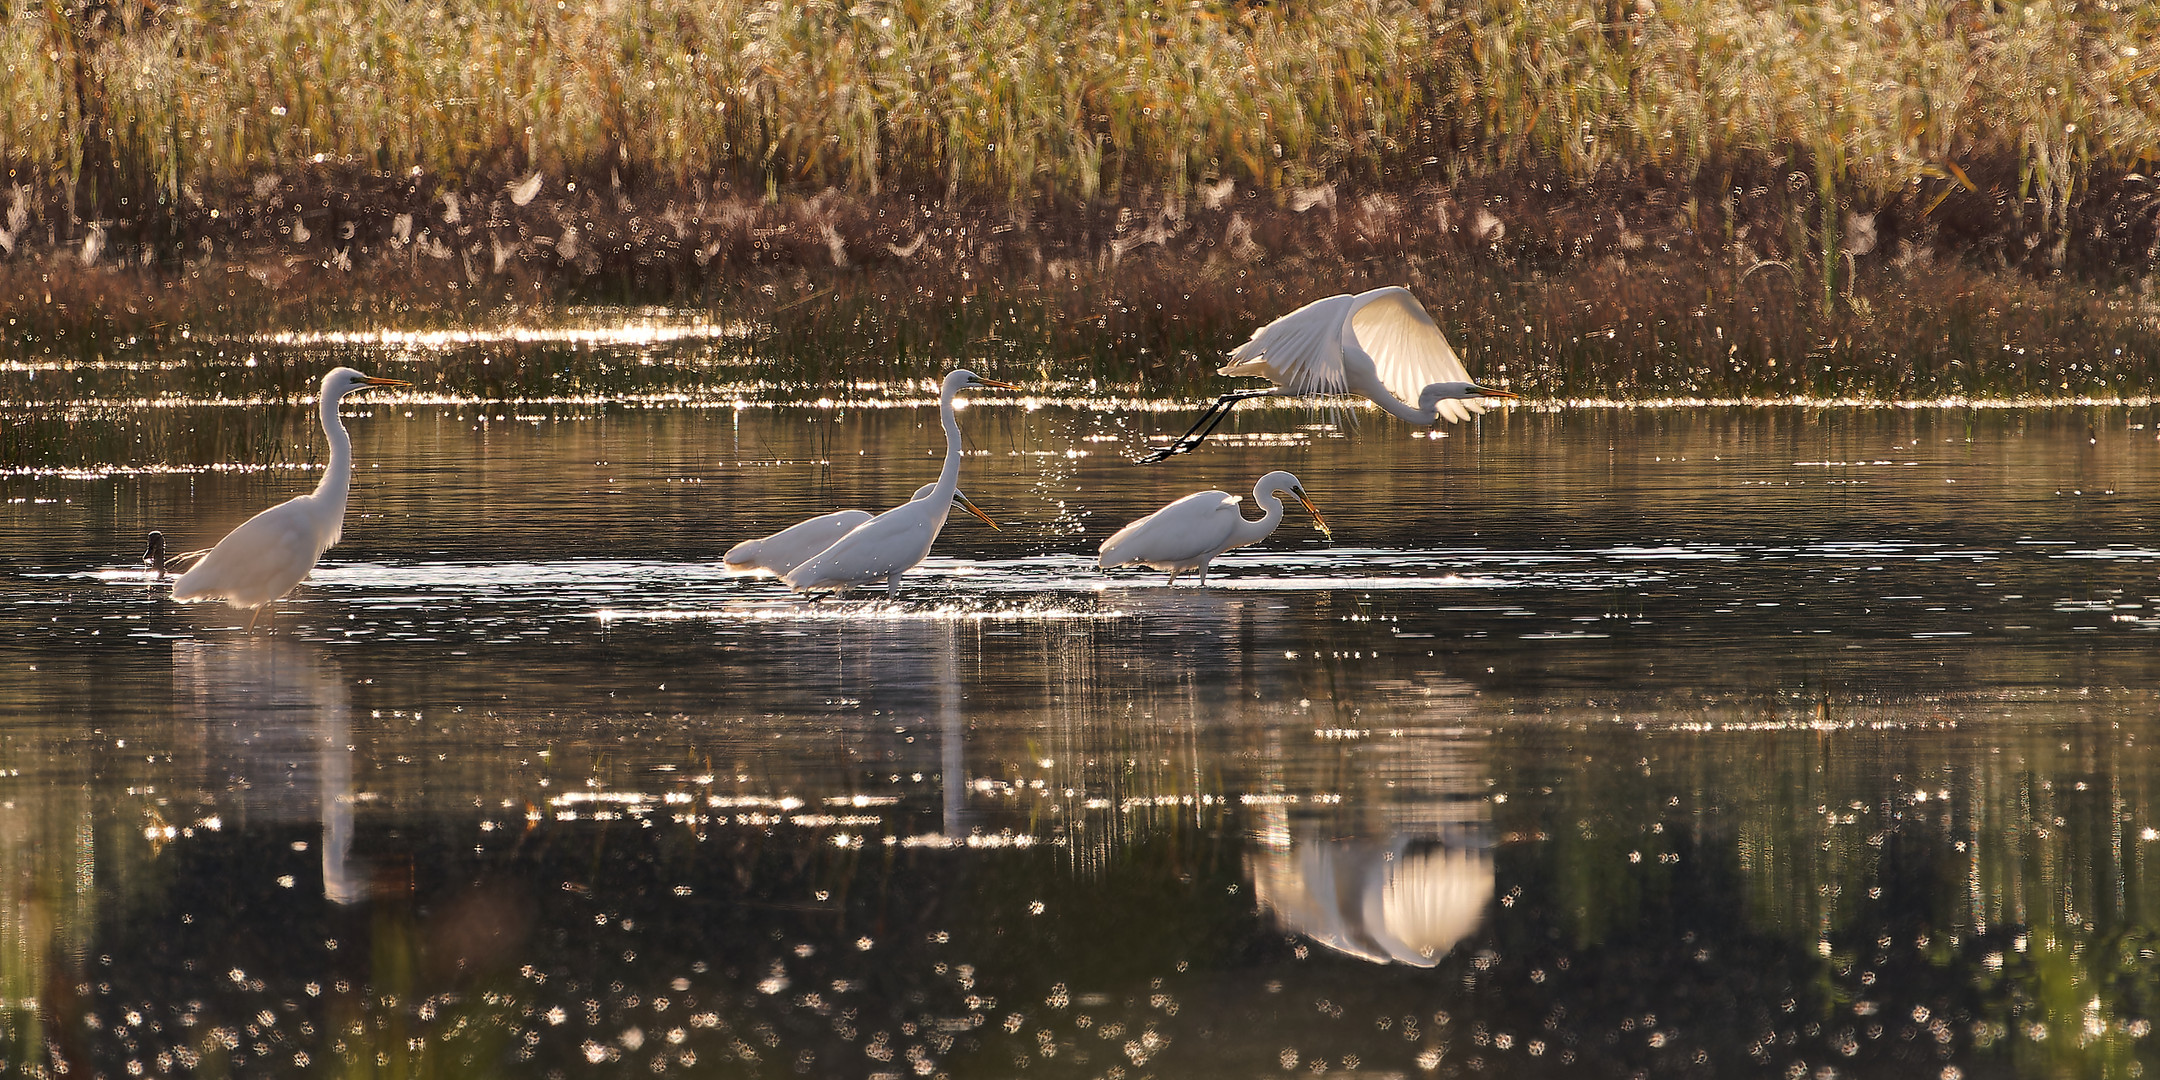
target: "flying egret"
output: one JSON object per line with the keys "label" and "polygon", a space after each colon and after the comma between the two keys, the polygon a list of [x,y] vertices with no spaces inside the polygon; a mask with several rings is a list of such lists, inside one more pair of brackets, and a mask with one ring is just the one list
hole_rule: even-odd
{"label": "flying egret", "polygon": [[1238,497],[1219,490],[1202,491],[1182,498],[1124,527],[1104,542],[1099,549],[1099,565],[1105,569],[1137,563],[1168,572],[1171,587],[1181,574],[1197,569],[1204,589],[1210,561],[1228,550],[1263,540],[1277,528],[1285,510],[1279,496],[1292,496],[1311,513],[1323,536],[1331,536],[1326,523],[1293,474],[1276,470],[1260,478],[1253,488],[1253,500],[1265,510],[1261,519],[1249,521],[1243,517]]}
{"label": "flying egret", "polygon": [[955,502],[962,451],[961,437],[953,402],[959,391],[972,388],[1020,389],[1016,384],[981,377],[963,368],[950,373],[941,384],[940,414],[948,445],[939,479],[928,494],[879,515],[857,527],[825,549],[781,577],[794,591],[841,590],[884,581],[889,595],[895,594],[900,577],[926,556]]}
{"label": "flying egret", "polygon": [[[727,571],[740,574],[763,573],[779,577],[826,549],[857,527],[873,519],[874,515],[862,510],[844,510],[807,519],[772,535],[737,543],[722,556]],[[997,530],[1000,526],[957,489],[952,496],[952,503]],[[910,498],[911,503],[933,493],[936,483],[921,486]]]}
{"label": "flying egret", "polygon": [[1469,419],[1489,407],[1485,399],[1515,399],[1515,393],[1475,384],[1436,324],[1406,287],[1389,286],[1357,294],[1343,294],[1314,301],[1262,327],[1218,371],[1218,375],[1266,377],[1273,387],[1224,393],[1180,438],[1139,460],[1148,464],[1196,449],[1238,402],[1255,397],[1352,394],[1365,397],[1404,421],[1421,426]]}
{"label": "flying egret", "polygon": [[316,490],[260,512],[230,532],[173,583],[173,599],[182,602],[222,599],[233,608],[250,610],[249,631],[264,607],[285,595],[309,573],[322,553],[339,541],[351,477],[351,443],[338,415],[339,402],[350,392],[370,387],[399,387],[411,385],[401,380],[370,377],[348,367],[339,367],[323,376],[320,394],[320,420],[331,449],[330,461]]}

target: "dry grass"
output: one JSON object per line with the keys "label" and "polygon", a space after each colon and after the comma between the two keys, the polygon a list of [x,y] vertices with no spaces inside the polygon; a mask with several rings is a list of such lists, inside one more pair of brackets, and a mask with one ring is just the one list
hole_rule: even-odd
{"label": "dry grass", "polygon": [[[476,319],[565,301],[647,299],[711,305],[769,326],[755,346],[782,364],[915,371],[976,349],[1126,384],[1194,386],[1249,327],[1318,293],[1408,279],[1459,328],[1481,369],[1550,394],[2151,392],[2152,272],[2160,260],[2160,91],[2160,6],[2136,4],[1709,0],[1509,0],[1049,5],[989,0],[782,4],[677,0],[389,5],[376,0],[180,0],[157,9],[10,5],[0,15],[1,282],[19,346],[89,352],[188,322],[220,328]],[[2099,269],[2044,287],[2005,270]]]}
{"label": "dry grass", "polygon": [[[1325,229],[1317,215],[1257,230],[1265,243],[1311,251],[1248,263],[1222,257],[1203,243],[1149,247],[1122,260],[1049,258],[1038,265],[1027,250],[923,246],[915,258],[841,267],[741,258],[674,299],[748,333],[719,344],[713,361],[783,398],[854,380],[890,381],[934,376],[959,362],[1048,387],[1098,386],[1104,393],[1191,396],[1223,390],[1213,371],[1252,328],[1316,296],[1401,281],[1423,298],[1477,376],[1541,400],[1704,398],[2130,400],[2160,397],[2160,300],[2136,283],[2096,285],[1927,258],[1862,260],[1857,279],[1826,314],[1795,276],[1648,246],[1628,257],[1601,251],[1560,273],[1529,269],[1524,258],[1465,251],[1439,237],[1411,235],[1401,247],[1349,256],[1293,228]],[[568,272],[550,264],[470,279],[456,260],[390,256],[352,270],[209,262],[168,277],[140,269],[84,268],[67,260],[0,268],[0,304],[9,308],[11,342],[25,353],[112,360],[200,353],[206,373],[230,363],[228,336],[281,328],[529,326],[579,318],[577,304],[623,300],[612,275]],[[713,391],[716,375],[703,366],[625,367],[614,353],[543,346],[482,347],[436,358],[429,369],[449,383],[507,397],[560,390],[550,379],[570,377],[589,392]],[[776,216],[746,221],[737,238],[788,231]]]}
{"label": "dry grass", "polygon": [[[778,4],[732,0],[607,0],[571,6],[524,0],[426,6],[366,0],[178,0],[144,23],[103,8],[10,5],[0,21],[0,57],[8,71],[0,160],[57,183],[110,161],[107,185],[144,182],[168,196],[315,161],[461,175],[475,168],[565,170],[601,166],[686,180],[723,175],[875,193],[895,187],[1097,200],[1135,184],[1181,194],[1225,180],[1282,189],[1333,179],[1450,178],[1539,165],[1581,178],[1611,168],[1795,167],[1826,190],[1874,200],[1912,184],[1947,189],[2000,162],[2045,228],[2057,228],[2091,170],[2151,163],[2160,151],[2160,12],[2144,4],[1695,0],[1469,0],[1457,6],[1352,0],[1261,6],[1214,2],[1156,5],[975,0]],[[1835,217],[1810,222],[1818,248],[1835,249]],[[78,206],[87,219],[116,207]]]}

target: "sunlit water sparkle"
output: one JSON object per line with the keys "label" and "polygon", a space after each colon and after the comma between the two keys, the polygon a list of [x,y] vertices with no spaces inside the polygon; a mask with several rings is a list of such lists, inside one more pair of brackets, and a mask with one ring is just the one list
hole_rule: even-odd
{"label": "sunlit water sparkle", "polygon": [[[36,1044],[113,1074],[408,1067],[408,1072],[993,1075],[1328,1075],[2106,1075],[2154,1058],[2137,945],[2160,930],[2148,869],[2159,834],[2159,554],[2149,508],[2160,448],[2118,408],[1526,408],[1415,440],[1384,416],[1312,431],[1308,406],[1253,408],[1202,452],[1143,470],[1127,459],[1195,405],[1071,390],[967,409],[965,488],[1006,530],[954,520],[899,592],[805,602],[773,579],[725,574],[719,552],[812,512],[894,505],[935,471],[940,437],[922,388],[896,385],[809,406],[682,390],[392,399],[347,412],[359,466],[343,542],[252,637],[222,605],[176,606],[138,558],[151,527],[183,551],[314,482],[320,447],[304,390],[243,407],[197,388],[150,419],[92,395],[44,397],[43,375],[0,393],[72,416],[0,473],[0,846],[2,975],[58,1035]],[[1294,511],[1270,540],[1219,559],[1204,590],[1145,569],[1097,570],[1093,546],[1124,522],[1203,486],[1243,493],[1270,467],[1292,468],[1338,530],[1330,544]]]}

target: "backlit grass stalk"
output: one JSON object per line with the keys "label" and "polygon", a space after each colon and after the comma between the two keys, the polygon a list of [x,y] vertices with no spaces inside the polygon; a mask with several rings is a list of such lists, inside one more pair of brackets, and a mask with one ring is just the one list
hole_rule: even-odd
{"label": "backlit grass stalk", "polygon": [[[1265,187],[1541,165],[1573,176],[1648,165],[1688,173],[1719,162],[1787,160],[1832,170],[1835,190],[1865,201],[1908,184],[1948,184],[1947,165],[2006,160],[2052,230],[2089,169],[2160,158],[2159,13],[2146,6],[1829,1],[1766,5],[1730,0],[1475,0],[1448,9],[1384,0],[1327,0],[1292,6],[877,0],[851,5],[609,0],[572,6],[513,0],[442,9],[364,0],[267,0],[235,8],[212,0],[177,0],[153,24],[84,36],[53,6],[13,6],[0,21],[0,56],[9,66],[0,157],[55,178],[104,135],[70,124],[92,97],[117,119],[111,138],[170,194],[315,159],[449,172],[502,162],[553,170],[607,163],[685,178],[747,172],[779,185],[840,185],[871,193],[905,183],[963,192],[1097,199],[1129,184],[1179,191],[1223,177]],[[91,86],[74,89],[52,42],[83,41]]]}

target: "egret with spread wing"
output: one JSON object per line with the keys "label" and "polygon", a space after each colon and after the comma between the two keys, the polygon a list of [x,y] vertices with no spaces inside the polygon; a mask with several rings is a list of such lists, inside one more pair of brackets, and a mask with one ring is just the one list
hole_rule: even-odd
{"label": "egret with spread wing", "polygon": [[[338,367],[323,376],[320,395],[320,420],[331,449],[330,460],[317,489],[256,514],[224,537],[173,583],[173,599],[182,602],[223,599],[231,608],[250,610],[249,631],[264,607],[282,597],[308,575],[323,552],[338,543],[351,479],[351,442],[338,416],[339,403],[349,393],[370,387],[403,387],[411,384],[400,380],[370,377],[348,367]],[[161,537],[153,550],[162,553]]]}
{"label": "egret with spread wing", "polygon": [[1292,473],[1277,471],[1262,476],[1253,489],[1253,498],[1265,512],[1259,520],[1245,520],[1237,497],[1216,489],[1188,495],[1147,516],[1129,524],[1104,542],[1099,549],[1099,565],[1104,569],[1137,563],[1168,572],[1171,587],[1181,574],[1197,569],[1204,589],[1210,561],[1230,549],[1258,542],[1273,533],[1285,512],[1280,496],[1294,497],[1312,515],[1323,536],[1331,535],[1325,522]]}
{"label": "egret with spread wing", "polygon": [[[805,561],[827,549],[851,531],[874,518],[874,514],[859,510],[844,510],[807,519],[772,535],[738,543],[723,555],[723,564],[731,573],[783,576]],[[1000,526],[961,492],[954,491],[951,503],[997,530]],[[910,504],[927,496],[937,488],[934,483],[921,486],[910,498]]]}
{"label": "egret with spread wing", "polygon": [[1260,396],[1362,395],[1404,421],[1421,426],[1468,419],[1488,409],[1487,399],[1513,399],[1518,395],[1474,383],[1438,326],[1405,287],[1389,286],[1357,294],[1343,294],[1311,302],[1257,330],[1218,372],[1223,375],[1264,377],[1273,387],[1225,393],[1179,438],[1139,460],[1150,464],[1197,448],[1238,402]]}
{"label": "egret with spread wing", "polygon": [[1020,389],[1015,384],[982,378],[963,368],[950,373],[943,382],[939,408],[948,446],[939,478],[929,493],[858,526],[834,543],[781,577],[795,591],[838,591],[884,581],[889,596],[896,592],[899,578],[925,558],[955,502],[963,446],[953,403],[958,392],[972,388]]}

